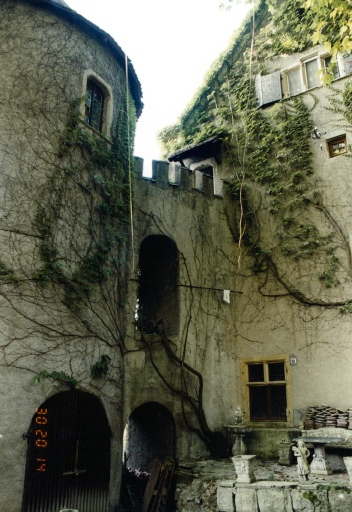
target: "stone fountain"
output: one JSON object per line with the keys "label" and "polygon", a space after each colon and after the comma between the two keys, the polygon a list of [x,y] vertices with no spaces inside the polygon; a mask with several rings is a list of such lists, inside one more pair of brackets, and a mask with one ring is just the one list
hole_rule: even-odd
{"label": "stone fountain", "polygon": [[243,413],[240,407],[238,406],[235,412],[235,421],[234,425],[223,425],[223,426],[227,432],[231,442],[233,442],[232,450],[233,456],[243,455],[247,454],[247,447],[244,441],[245,436],[253,430],[249,427],[243,422]]}

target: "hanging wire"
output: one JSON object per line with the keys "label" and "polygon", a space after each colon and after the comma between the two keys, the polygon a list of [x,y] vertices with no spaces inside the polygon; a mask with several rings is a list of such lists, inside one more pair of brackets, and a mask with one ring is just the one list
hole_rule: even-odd
{"label": "hanging wire", "polygon": [[127,125],[128,151],[128,165],[129,187],[129,193],[130,221],[131,233],[132,255],[132,272],[134,276],[135,270],[135,263],[134,240],[133,212],[132,184],[131,158],[131,151],[130,128],[129,103],[129,84],[128,61],[128,57],[125,53],[125,63],[126,85],[126,103]]}

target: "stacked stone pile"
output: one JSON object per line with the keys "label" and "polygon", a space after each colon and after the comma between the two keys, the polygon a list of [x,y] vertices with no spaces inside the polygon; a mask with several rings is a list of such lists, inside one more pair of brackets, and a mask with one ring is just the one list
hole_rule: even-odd
{"label": "stacked stone pile", "polygon": [[348,427],[346,427],[350,430],[352,430],[352,408],[350,408],[347,410],[348,414]]}
{"label": "stacked stone pile", "polygon": [[304,428],[307,430],[324,428],[325,427],[332,427],[343,428],[347,429],[352,430],[352,408],[348,409],[347,411],[343,411],[336,408],[330,407],[326,405],[318,405],[316,406],[308,406],[305,417],[304,422]]}

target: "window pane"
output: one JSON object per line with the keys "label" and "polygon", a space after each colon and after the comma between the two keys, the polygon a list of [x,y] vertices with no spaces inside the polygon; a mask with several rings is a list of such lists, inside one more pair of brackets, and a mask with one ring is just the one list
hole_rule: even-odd
{"label": "window pane", "polygon": [[249,364],[248,367],[248,378],[249,382],[264,382],[264,365],[262,364]]}
{"label": "window pane", "polygon": [[288,86],[289,91],[289,95],[294,95],[300,93],[302,89],[301,86],[300,71],[301,70],[297,69],[293,71],[292,71],[287,74]]}
{"label": "window pane", "polygon": [[249,388],[250,402],[250,420],[264,420],[268,419],[268,411],[267,404],[268,406],[267,393],[267,386],[252,386]]}
{"label": "window pane", "polygon": [[268,364],[269,374],[269,381],[284,381],[285,379],[285,369],[284,362],[280,362],[278,363],[270,363]]}
{"label": "window pane", "polygon": [[346,153],[347,151],[346,138],[342,138],[337,140],[329,142],[329,147],[330,155],[331,157]]}
{"label": "window pane", "polygon": [[270,419],[281,420],[286,420],[286,409],[287,405],[286,398],[286,386],[284,385],[282,386],[268,386],[269,396],[269,401]]}
{"label": "window pane", "polygon": [[305,63],[307,82],[308,88],[312,88],[318,86],[321,84],[319,74],[318,63],[317,58],[313,60]]}
{"label": "window pane", "polygon": [[203,173],[204,174],[209,176],[213,176],[213,168],[212,166],[208,166],[208,167],[201,169],[200,169]]}
{"label": "window pane", "polygon": [[93,94],[92,103],[91,125],[95,130],[100,130],[101,126],[102,113],[103,101],[103,96],[99,89],[98,90],[95,86]]}
{"label": "window pane", "polygon": [[86,123],[93,127],[96,131],[101,131],[102,125],[104,102],[104,95],[101,89],[92,81],[88,80],[87,84],[85,104],[85,119]]}

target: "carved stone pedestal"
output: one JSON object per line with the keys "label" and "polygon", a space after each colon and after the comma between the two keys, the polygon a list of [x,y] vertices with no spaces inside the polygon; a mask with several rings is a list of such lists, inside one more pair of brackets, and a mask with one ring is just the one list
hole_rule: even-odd
{"label": "carved stone pedestal", "polygon": [[332,474],[332,469],[330,463],[326,460],[325,444],[314,444],[314,450],[313,459],[311,463],[310,468],[312,474],[328,475]]}
{"label": "carved stone pedestal", "polygon": [[256,479],[254,473],[254,466],[256,455],[238,455],[238,456],[231,457],[235,467],[235,471],[237,476],[237,483],[253,483]]}
{"label": "carved stone pedestal", "polygon": [[279,458],[278,462],[280,465],[291,466],[292,462],[292,451],[291,446],[292,448],[293,443],[288,441],[279,441],[281,442],[277,443],[278,448]]}

